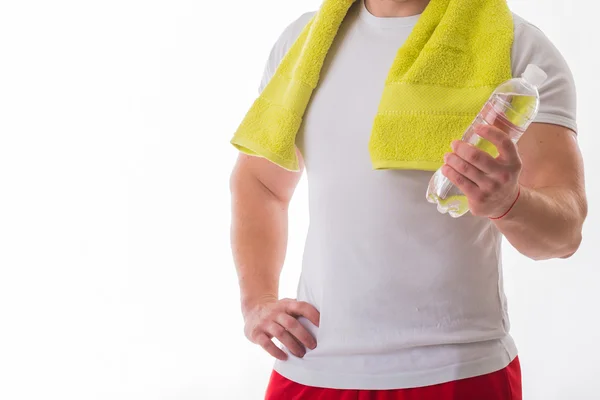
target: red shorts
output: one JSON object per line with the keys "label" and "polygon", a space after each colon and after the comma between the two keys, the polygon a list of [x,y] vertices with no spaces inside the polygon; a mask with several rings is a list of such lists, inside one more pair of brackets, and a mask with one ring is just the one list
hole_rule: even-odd
{"label": "red shorts", "polygon": [[522,400],[520,361],[516,357],[506,368],[489,374],[459,380],[435,385],[415,388],[388,390],[347,390],[312,387],[299,384],[292,381],[273,371],[267,388],[265,400]]}

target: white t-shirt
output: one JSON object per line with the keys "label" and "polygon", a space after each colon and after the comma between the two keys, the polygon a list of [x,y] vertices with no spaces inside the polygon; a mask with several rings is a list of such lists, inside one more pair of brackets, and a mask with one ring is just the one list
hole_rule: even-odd
{"label": "white t-shirt", "polygon": [[[298,135],[297,144],[304,157],[308,177],[310,222],[297,298],[312,304],[321,312],[319,329],[304,319],[299,319],[316,337],[318,346],[300,359],[290,354],[286,362],[277,361],[274,368],[283,376],[305,385],[346,389],[392,389],[423,386],[489,373],[504,368],[518,353],[510,335],[506,299],[503,291],[501,261],[501,234],[489,220],[468,214],[458,219],[438,213],[435,206],[425,201],[425,192],[432,172],[397,170],[373,170],[368,149],[369,136],[387,75],[398,49],[405,41],[419,17],[379,18],[370,14],[362,0],[352,5],[330,50]],[[520,76],[528,63],[538,64],[549,76],[540,89],[541,99],[540,111],[535,121],[563,125],[575,131],[575,90],[572,75],[562,56],[541,31],[515,14],[515,39],[512,51],[512,76]],[[305,13],[286,28],[272,48],[259,90],[267,84],[282,58],[313,14]]]}

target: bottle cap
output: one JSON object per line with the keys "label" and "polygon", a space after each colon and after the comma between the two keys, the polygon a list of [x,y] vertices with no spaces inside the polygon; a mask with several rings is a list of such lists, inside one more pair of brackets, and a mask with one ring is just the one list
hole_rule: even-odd
{"label": "bottle cap", "polygon": [[539,87],[547,78],[547,74],[540,68],[534,64],[529,64],[526,68],[522,76],[525,80],[534,86]]}

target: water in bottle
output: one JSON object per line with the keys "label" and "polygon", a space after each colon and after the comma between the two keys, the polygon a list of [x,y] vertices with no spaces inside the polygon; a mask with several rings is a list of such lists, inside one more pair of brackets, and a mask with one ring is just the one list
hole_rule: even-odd
{"label": "water in bottle", "polygon": [[[474,130],[475,125],[483,124],[492,125],[502,130],[516,143],[536,116],[539,106],[539,96],[538,87],[544,82],[547,76],[542,69],[530,63],[520,78],[514,78],[503,83],[497,87],[473,122],[463,135],[462,140],[486,152],[494,157],[498,155],[497,149],[493,144],[477,135]],[[448,213],[453,217],[460,217],[469,211],[467,199],[462,192],[443,175],[440,168],[435,173],[430,180],[426,196],[427,200],[431,203],[437,204],[438,211],[442,213]]]}

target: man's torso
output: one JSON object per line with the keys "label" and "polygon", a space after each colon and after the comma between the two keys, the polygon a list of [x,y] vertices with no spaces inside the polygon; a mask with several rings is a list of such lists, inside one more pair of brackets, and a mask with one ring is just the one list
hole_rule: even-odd
{"label": "man's torso", "polygon": [[[422,386],[488,373],[505,367],[516,355],[516,349],[510,337],[506,303],[502,286],[500,250],[501,235],[490,221],[468,215],[456,220],[441,214],[424,198],[431,171],[373,170],[368,150],[368,141],[386,77],[398,50],[410,33],[419,16],[400,18],[375,18],[359,0],[352,6],[330,50],[298,135],[297,144],[304,157],[308,177],[310,222],[297,298],[315,305],[321,312],[319,329],[305,320],[300,321],[317,337],[318,347],[299,359],[291,355],[287,361],[277,363],[275,369],[284,376],[305,385],[342,388],[385,389]],[[311,14],[305,14],[287,32],[287,46],[291,44]],[[514,59],[513,75],[521,74],[523,60]]]}

